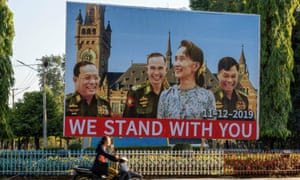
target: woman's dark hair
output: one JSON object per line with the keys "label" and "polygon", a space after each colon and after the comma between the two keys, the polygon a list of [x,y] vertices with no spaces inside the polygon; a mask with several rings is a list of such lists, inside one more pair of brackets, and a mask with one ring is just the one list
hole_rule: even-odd
{"label": "woman's dark hair", "polygon": [[195,73],[195,80],[198,86],[199,85],[201,88],[204,84],[204,72],[200,74],[198,74],[198,70],[203,66],[204,58],[203,51],[197,46],[192,42],[188,40],[182,40],[180,44],[179,48],[182,47],[186,47],[186,51],[184,52],[186,56],[190,57],[192,61],[198,62],[200,63],[200,67],[199,68]]}
{"label": "woman's dark hair", "polygon": [[107,136],[103,136],[101,140],[99,142],[97,146],[96,151],[97,153],[99,151],[102,145],[104,145],[105,142],[107,142],[109,137]]}

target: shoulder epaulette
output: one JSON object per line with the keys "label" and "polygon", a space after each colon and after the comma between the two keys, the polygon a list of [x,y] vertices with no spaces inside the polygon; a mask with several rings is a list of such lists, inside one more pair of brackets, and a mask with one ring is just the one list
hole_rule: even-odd
{"label": "shoulder epaulette", "polygon": [[235,89],[236,90],[234,90],[236,94],[239,101],[243,101],[242,95],[243,96],[239,91]]}
{"label": "shoulder epaulette", "polygon": [[98,95],[96,95],[96,97],[97,101],[101,100],[99,101],[104,101],[108,102],[106,99]]}
{"label": "shoulder epaulette", "polygon": [[69,98],[73,97],[74,93],[70,93],[66,95],[66,99],[71,99]]}
{"label": "shoulder epaulette", "polygon": [[147,86],[147,83],[141,83],[143,84],[134,85],[131,89],[134,91],[136,91]]}
{"label": "shoulder epaulette", "polygon": [[75,93],[71,93],[66,95],[66,100],[69,100],[74,103],[77,103],[81,101],[81,96],[79,94]]}
{"label": "shoulder epaulette", "polygon": [[214,89],[213,92],[215,96],[215,98],[220,98],[221,100],[224,96],[224,94],[221,88],[217,87],[219,88]]}

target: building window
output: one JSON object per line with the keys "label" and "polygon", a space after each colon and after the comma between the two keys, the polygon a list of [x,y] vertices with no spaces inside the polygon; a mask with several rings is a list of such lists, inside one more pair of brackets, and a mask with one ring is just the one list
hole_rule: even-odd
{"label": "building window", "polygon": [[87,30],[87,34],[91,34],[91,29],[88,28]]}
{"label": "building window", "polygon": [[96,34],[96,29],[94,27],[92,31],[93,31],[93,34]]}
{"label": "building window", "polygon": [[112,112],[116,113],[119,112],[119,103],[113,102],[112,105]]}
{"label": "building window", "polygon": [[91,44],[94,44],[95,42],[96,41],[91,41]]}
{"label": "building window", "polygon": [[120,107],[120,112],[123,113],[125,108],[125,104],[121,104]]}
{"label": "building window", "polygon": [[89,44],[90,42],[91,41],[86,41],[86,44]]}
{"label": "building window", "polygon": [[81,31],[82,34],[85,34],[86,32],[87,31],[83,28]]}

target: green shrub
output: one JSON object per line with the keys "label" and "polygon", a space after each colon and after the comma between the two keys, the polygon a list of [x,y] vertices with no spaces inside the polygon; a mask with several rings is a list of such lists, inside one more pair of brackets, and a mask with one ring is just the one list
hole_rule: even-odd
{"label": "green shrub", "polygon": [[186,143],[179,143],[175,144],[175,146],[173,148],[173,150],[192,150],[193,149],[191,145],[192,144]]}
{"label": "green shrub", "polygon": [[81,150],[81,144],[79,143],[74,143],[70,145],[69,145],[68,149],[71,150]]}
{"label": "green shrub", "polygon": [[86,151],[90,151],[95,152],[96,148],[97,147],[88,147],[84,150]]}
{"label": "green shrub", "polygon": [[48,146],[43,149],[45,150],[64,150],[64,148],[55,146]]}

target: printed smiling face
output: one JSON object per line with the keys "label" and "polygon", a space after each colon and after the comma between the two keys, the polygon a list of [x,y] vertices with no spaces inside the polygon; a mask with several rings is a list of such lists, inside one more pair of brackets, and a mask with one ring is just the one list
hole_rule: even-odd
{"label": "printed smiling face", "polygon": [[199,63],[194,61],[189,57],[185,54],[186,48],[187,47],[181,47],[177,50],[175,58],[174,67],[175,77],[179,79],[185,79],[183,78],[193,77],[200,65]]}
{"label": "printed smiling face", "polygon": [[96,94],[97,89],[99,85],[99,78],[98,71],[95,65],[94,65],[88,64],[90,65],[87,65],[80,67],[80,73],[79,75],[74,77],[75,87],[76,91],[82,95],[84,97],[88,99],[94,97],[92,96]]}
{"label": "printed smiling face", "polygon": [[161,56],[153,56],[155,57],[151,57],[148,59],[148,63],[146,67],[146,71],[148,76],[148,78],[152,86],[159,86],[162,84],[165,77],[167,73],[167,66],[165,61],[163,57]]}
{"label": "printed smiling face", "polygon": [[219,85],[223,91],[227,92],[232,93],[235,88],[236,88],[238,81],[238,71],[236,66],[233,66],[228,70],[223,69],[218,72]]}

